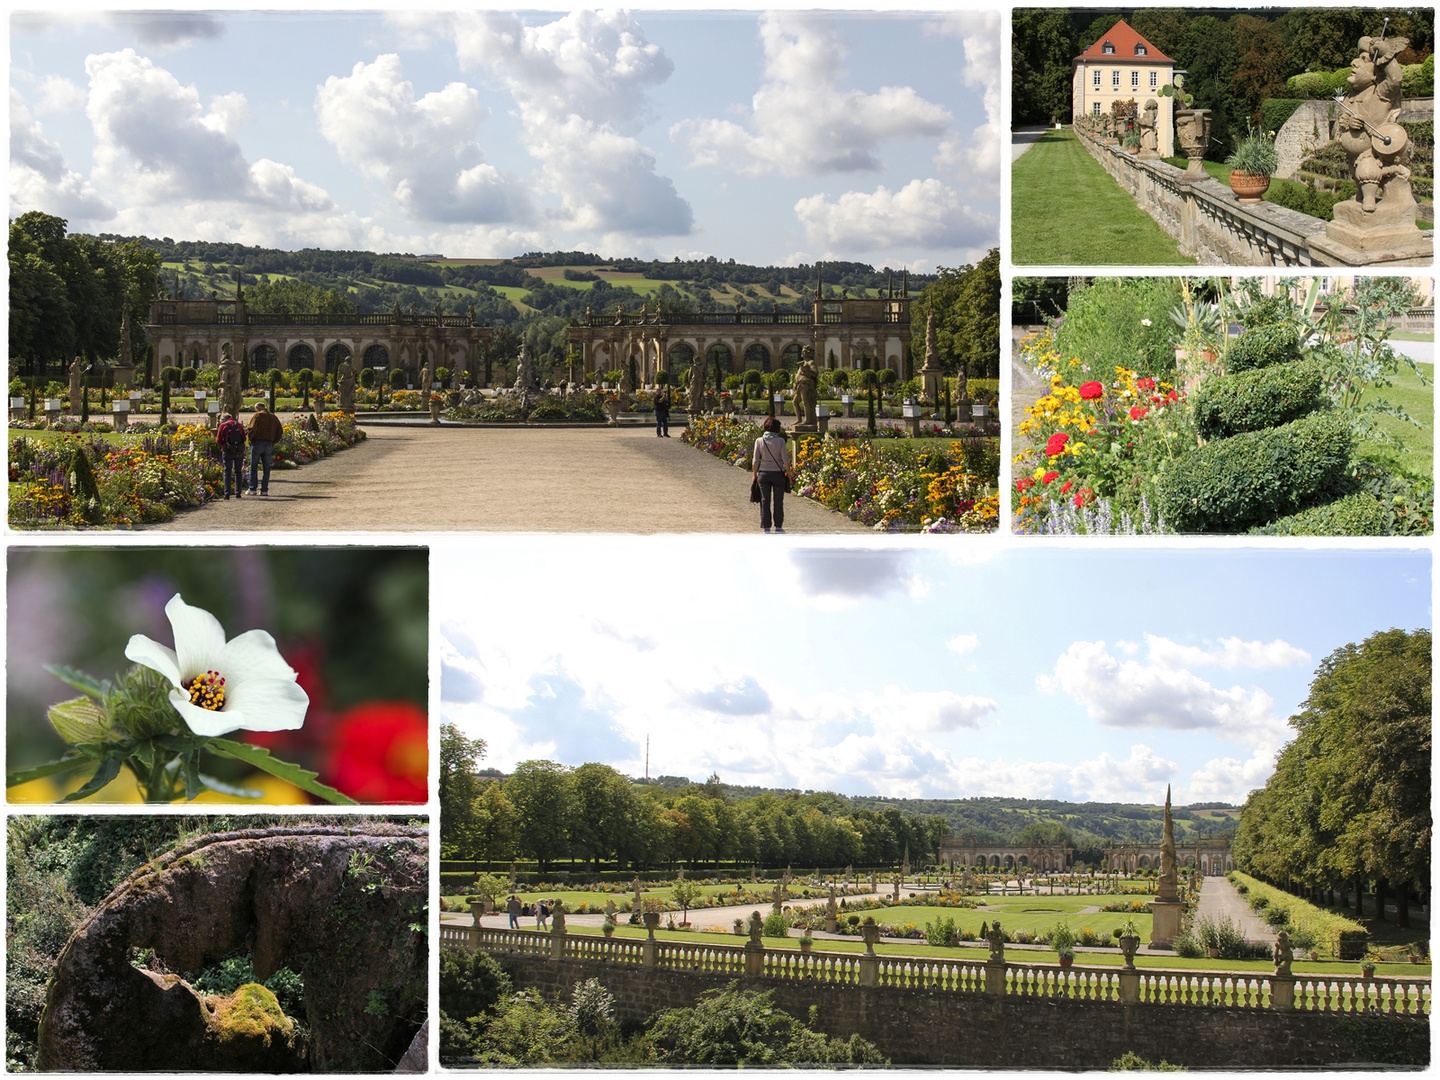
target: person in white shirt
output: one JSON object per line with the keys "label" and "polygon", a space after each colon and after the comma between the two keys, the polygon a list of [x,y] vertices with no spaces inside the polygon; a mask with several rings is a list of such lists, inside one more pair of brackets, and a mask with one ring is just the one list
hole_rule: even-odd
{"label": "person in white shirt", "polygon": [[790,466],[787,444],[780,420],[769,416],[762,424],[763,435],[754,442],[752,450],[752,482],[758,483],[760,493],[761,525],[763,533],[770,533],[773,525],[775,533],[784,533],[784,493],[790,489]]}

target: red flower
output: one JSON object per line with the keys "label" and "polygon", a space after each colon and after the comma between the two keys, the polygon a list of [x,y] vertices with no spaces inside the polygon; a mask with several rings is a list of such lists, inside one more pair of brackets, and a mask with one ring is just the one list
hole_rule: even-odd
{"label": "red flower", "polygon": [[1059,489],[1062,494],[1066,493],[1070,490],[1074,483],[1074,481],[1067,480]]}
{"label": "red flower", "polygon": [[1149,410],[1146,407],[1136,406],[1129,409],[1129,416],[1132,421],[1137,421],[1142,419],[1147,415]]}
{"label": "red flower", "polygon": [[1156,387],[1156,379],[1146,377],[1136,380],[1136,387],[1141,390],[1150,390]]}
{"label": "red flower", "polygon": [[1178,399],[1178,392],[1172,389],[1168,395],[1168,400],[1175,403]]}
{"label": "red flower", "polygon": [[1016,481],[1015,487],[1018,492],[1023,492],[1034,486],[1034,480],[1029,477],[1024,477]]}
{"label": "red flower", "polygon": [[1093,400],[1101,398],[1104,392],[1104,387],[1099,381],[1091,381],[1083,384],[1079,387],[1080,396],[1082,400]]}
{"label": "red flower", "polygon": [[1078,508],[1083,507],[1088,497],[1093,494],[1092,489],[1082,487],[1074,498],[1074,505]]}
{"label": "red flower", "polygon": [[332,751],[324,778],[344,793],[362,802],[379,803],[425,803],[428,798],[428,722],[425,712],[411,702],[366,702],[351,708],[339,718],[334,731]]}
{"label": "red flower", "polygon": [[1063,450],[1070,437],[1068,433],[1060,432],[1052,435],[1049,439],[1046,446],[1046,453],[1050,456],[1058,456]]}
{"label": "red flower", "polygon": [[1059,476],[1058,472],[1052,470],[1045,473],[1042,478],[1042,482],[1047,485],[1054,481]]}

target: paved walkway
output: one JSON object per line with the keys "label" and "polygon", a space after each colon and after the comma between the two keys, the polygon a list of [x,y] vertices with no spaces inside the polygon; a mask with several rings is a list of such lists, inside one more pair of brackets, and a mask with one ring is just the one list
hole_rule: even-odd
{"label": "paved walkway", "polygon": [[1225,877],[1204,877],[1202,881],[1200,896],[1196,911],[1196,919],[1205,918],[1215,921],[1226,918],[1236,925],[1247,940],[1257,942],[1273,942],[1276,931],[1252,913],[1246,901]]}
{"label": "paved walkway", "polygon": [[[681,442],[677,424],[670,439],[657,439],[652,428],[496,428],[405,426],[365,425],[368,438],[356,446],[298,469],[273,472],[269,496],[217,502],[180,514],[172,521],[152,528],[161,531],[481,531],[673,533],[688,532],[759,533],[758,508],[749,502],[750,474]],[[867,533],[871,530],[811,501],[792,496],[785,500],[787,533]]]}

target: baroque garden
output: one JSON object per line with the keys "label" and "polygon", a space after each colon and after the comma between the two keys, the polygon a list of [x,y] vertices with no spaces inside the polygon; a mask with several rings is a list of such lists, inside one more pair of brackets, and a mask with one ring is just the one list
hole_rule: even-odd
{"label": "baroque garden", "polygon": [[[1274,777],[1242,806],[1150,807],[1056,804],[1009,837],[955,822],[992,810],[983,799],[930,804],[925,817],[890,799],[877,808],[825,792],[730,792],[719,778],[632,780],[597,762],[571,769],[546,761],[522,762],[511,775],[478,771],[486,745],[442,728],[441,1060],[451,1065],[876,1063],[1028,1067],[1170,1064],[1235,1068],[1376,1062],[1428,1064],[1430,989],[1428,948],[1430,632],[1387,631],[1338,650],[1321,665]],[[1087,829],[1115,810],[1129,823],[1110,839]]]}

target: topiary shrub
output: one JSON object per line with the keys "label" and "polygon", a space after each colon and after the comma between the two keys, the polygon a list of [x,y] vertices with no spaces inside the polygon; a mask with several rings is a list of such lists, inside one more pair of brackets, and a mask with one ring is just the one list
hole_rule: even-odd
{"label": "topiary shrub", "polygon": [[1208,440],[1285,424],[1313,412],[1324,404],[1322,380],[1319,365],[1300,361],[1210,378],[1202,383],[1195,397],[1195,418],[1200,435]]}
{"label": "topiary shrub", "polygon": [[1379,536],[1391,534],[1390,515],[1384,505],[1369,492],[1362,492],[1304,510],[1250,530],[1251,535],[1286,536]]}
{"label": "topiary shrub", "polygon": [[1272,131],[1278,133],[1284,125],[1305,101],[1303,97],[1293,98],[1272,98],[1263,100],[1261,104],[1261,128],[1268,132]]}
{"label": "topiary shrub", "polygon": [[788,920],[783,914],[773,912],[764,918],[762,930],[762,936],[769,937],[787,937],[789,928]]}
{"label": "topiary shrub", "polygon": [[1248,329],[1238,337],[1230,347],[1225,360],[1227,374],[1234,374],[1290,362],[1300,358],[1298,330],[1292,325],[1279,324]]}
{"label": "topiary shrub", "polygon": [[390,371],[389,376],[389,383],[392,389],[404,389],[407,385],[409,378],[407,371],[401,368],[395,368]]}
{"label": "topiary shrub", "polygon": [[1160,517],[1180,533],[1238,532],[1295,512],[1337,490],[1344,479],[1354,439],[1345,418],[1333,412],[1316,412],[1293,422],[1262,431],[1249,432],[1207,444],[1179,458],[1164,475],[1158,500]]}

